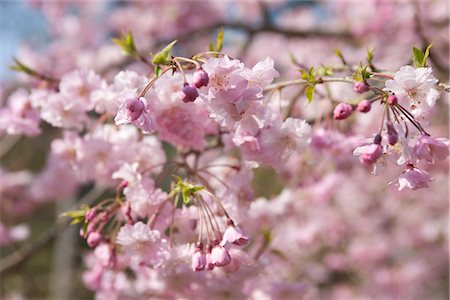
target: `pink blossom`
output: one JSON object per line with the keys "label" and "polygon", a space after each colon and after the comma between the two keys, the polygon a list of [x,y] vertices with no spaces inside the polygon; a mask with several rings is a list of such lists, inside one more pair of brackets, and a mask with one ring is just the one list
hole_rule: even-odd
{"label": "pink blossom", "polygon": [[149,216],[154,210],[158,204],[167,199],[167,194],[160,189],[155,187],[154,181],[148,177],[144,177],[137,171],[138,163],[128,164],[130,163],[124,163],[121,168],[112,175],[112,179],[121,179],[127,182],[127,186],[125,187],[123,192],[130,204],[132,212],[142,217]]}
{"label": "pink blossom", "polygon": [[133,264],[138,264],[142,263],[154,267],[159,267],[168,256],[166,239],[162,239],[159,231],[150,229],[151,228],[142,222],[137,222],[133,225],[127,224],[121,227],[117,236],[116,242],[124,248],[125,253],[131,260]]}
{"label": "pink blossom", "polygon": [[354,155],[358,156],[361,163],[367,166],[373,165],[383,153],[383,149],[382,149],[381,145],[373,143],[374,144],[370,144],[362,146],[361,146],[355,149],[353,153]]}
{"label": "pink blossom", "polygon": [[197,249],[193,255],[192,257],[191,264],[193,271],[197,272],[202,271],[205,269],[206,263],[206,256],[204,252],[200,249]]}
{"label": "pink blossom", "polygon": [[33,107],[29,94],[24,90],[19,89],[8,97],[8,107],[4,108],[0,108],[0,132],[4,131],[8,134],[14,135],[17,134],[23,134],[29,136],[34,136],[42,133],[39,127],[40,121],[40,114],[38,110]]}
{"label": "pink blossom", "polygon": [[60,93],[66,97],[72,99],[72,101],[77,101],[82,102],[86,106],[86,110],[90,110],[94,108],[95,103],[92,99],[92,93],[96,90],[106,86],[105,82],[92,70],[86,69],[82,69],[78,70],[75,70],[71,72],[64,75],[61,79],[59,86]]}
{"label": "pink blossom", "polygon": [[227,249],[220,245],[217,245],[212,248],[211,255],[211,261],[214,265],[219,267],[224,266],[230,263],[231,261],[231,257]]}
{"label": "pink blossom", "polygon": [[223,235],[222,240],[220,244],[222,246],[224,246],[230,243],[241,246],[243,246],[247,244],[249,239],[247,235],[238,227],[231,224],[230,224],[225,231]]}
{"label": "pink blossom", "polygon": [[116,125],[121,125],[130,123],[143,130],[144,132],[149,133],[153,132],[155,130],[154,126],[153,117],[150,112],[146,98],[140,97],[139,99],[133,98],[126,99],[119,107],[118,111],[114,119]]}
{"label": "pink blossom", "polygon": [[409,65],[405,66],[402,66],[399,71],[395,73],[393,80],[387,80],[385,84],[387,90],[392,92],[401,99],[409,102],[412,113],[415,117],[421,117],[429,113],[430,109],[434,107],[436,101],[439,97],[440,93],[436,88],[437,79],[433,76],[431,68],[420,67],[416,69]]}
{"label": "pink blossom", "polygon": [[[431,181],[434,180],[427,172],[416,168],[412,166],[407,166],[406,170],[398,177],[396,185],[398,185],[398,190],[400,191],[407,187],[408,188],[414,190],[425,188],[428,188]],[[393,184],[394,182],[389,183]]]}
{"label": "pink blossom", "polygon": [[444,160],[448,157],[449,153],[449,140],[442,138],[434,138],[430,136],[426,135],[419,136],[419,138],[413,149],[413,156],[415,159],[428,161],[430,163],[434,163],[435,159],[440,160]]}

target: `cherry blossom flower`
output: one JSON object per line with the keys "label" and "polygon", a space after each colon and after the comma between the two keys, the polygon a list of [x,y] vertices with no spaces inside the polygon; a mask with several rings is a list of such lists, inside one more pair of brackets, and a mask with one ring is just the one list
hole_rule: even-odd
{"label": "cherry blossom flower", "polygon": [[416,168],[411,165],[408,165],[405,171],[398,177],[397,182],[390,182],[390,184],[395,184],[398,186],[398,190],[401,191],[406,188],[414,190],[425,188],[428,188],[431,181],[434,180],[427,172]]}
{"label": "cherry blossom flower", "polygon": [[416,69],[409,65],[405,66],[402,66],[398,72],[394,76],[394,80],[387,80],[385,84],[387,90],[392,92],[401,99],[409,102],[412,114],[416,117],[421,117],[426,116],[433,107],[440,95],[439,91],[436,88],[437,80],[432,73],[432,69],[428,67],[428,68],[421,67]]}
{"label": "cherry blossom flower", "polygon": [[413,158],[415,159],[428,161],[429,163],[433,163],[437,160],[444,160],[448,157],[449,153],[449,149],[450,143],[448,139],[440,138],[434,138],[430,136],[426,135],[421,135],[418,140],[413,149]]}
{"label": "cherry blossom flower", "polygon": [[143,130],[144,132],[149,133],[153,132],[155,130],[154,126],[154,122],[148,106],[148,101],[143,97],[138,98],[140,99],[132,98],[126,99],[119,107],[118,111],[114,119],[116,125],[121,125],[130,123]]}
{"label": "cherry blossom flower", "polygon": [[133,263],[143,263],[155,267],[159,267],[163,263],[164,259],[168,254],[166,249],[167,245],[166,240],[162,238],[159,231],[150,229],[147,225],[142,222],[137,222],[132,225],[127,224],[121,227],[117,236],[116,242],[123,247],[126,255],[131,259]]}

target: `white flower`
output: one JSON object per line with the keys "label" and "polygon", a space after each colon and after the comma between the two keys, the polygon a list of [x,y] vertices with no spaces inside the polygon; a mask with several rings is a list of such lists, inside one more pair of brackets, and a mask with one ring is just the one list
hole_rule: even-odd
{"label": "white flower", "polygon": [[430,109],[434,107],[436,101],[440,95],[439,91],[435,88],[438,81],[432,74],[432,68],[425,68],[421,67],[416,69],[408,65],[406,66],[402,66],[398,72],[394,76],[394,80],[387,80],[385,84],[387,90],[393,92],[400,100],[407,101],[409,100],[410,106],[412,113],[415,117],[424,117]]}

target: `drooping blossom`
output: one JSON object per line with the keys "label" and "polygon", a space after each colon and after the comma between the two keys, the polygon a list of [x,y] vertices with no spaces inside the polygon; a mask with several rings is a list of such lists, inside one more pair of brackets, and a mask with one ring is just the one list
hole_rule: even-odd
{"label": "drooping blossom", "polygon": [[418,140],[413,149],[413,158],[415,159],[428,161],[429,163],[433,163],[437,160],[443,160],[447,158],[449,154],[449,149],[450,143],[448,139],[440,138],[434,138],[430,136],[426,135],[421,135]]}
{"label": "drooping blossom", "polygon": [[430,174],[411,165],[408,165],[403,173],[398,177],[396,181],[391,182],[390,184],[394,184],[398,186],[398,190],[401,191],[406,188],[413,190],[415,190],[429,187],[429,183],[434,180],[430,175]]}
{"label": "drooping blossom", "polygon": [[154,131],[154,121],[149,109],[149,105],[147,99],[144,97],[140,97],[139,99],[133,98],[129,98],[124,101],[119,107],[118,111],[114,119],[116,125],[121,125],[130,123],[141,129],[146,133],[150,133]]}
{"label": "drooping blossom", "polygon": [[373,165],[383,153],[383,150],[380,144],[373,143],[367,145],[361,146],[356,148],[353,153],[354,155],[358,156],[359,159],[361,163],[367,166]]}
{"label": "drooping blossom", "polygon": [[220,244],[222,246],[224,246],[230,243],[241,246],[247,245],[249,238],[239,227],[232,224],[229,224],[223,235],[222,240]]}

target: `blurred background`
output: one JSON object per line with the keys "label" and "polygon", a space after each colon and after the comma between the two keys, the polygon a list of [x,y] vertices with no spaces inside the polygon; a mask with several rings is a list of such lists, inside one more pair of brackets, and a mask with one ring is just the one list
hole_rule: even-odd
{"label": "blurred background", "polygon": [[[51,77],[57,78],[76,68],[91,68],[110,81],[119,70],[130,69],[144,74],[149,72],[144,65],[126,58],[110,40],[129,30],[133,32],[137,46],[142,53],[155,53],[171,40],[179,39],[175,52],[187,56],[206,49],[222,26],[225,31],[224,52],[251,65],[269,56],[273,58],[282,80],[298,78],[298,66],[334,65],[340,62],[334,51],[338,48],[351,65],[365,60],[367,49],[375,48],[374,62],[378,68],[396,72],[401,65],[411,64],[412,46],[423,48],[433,41],[432,55],[429,60],[436,76],[443,82],[449,82],[449,3],[445,0],[401,1],[378,0],[356,1],[163,1],[89,1],[1,0],[0,5],[0,32],[2,40],[0,58],[0,105],[6,105],[8,97],[19,88],[38,87],[38,82],[10,70],[14,57]],[[302,195],[313,207],[320,201],[324,207],[316,207],[301,214],[311,226],[316,218],[325,217],[319,211],[324,211],[351,224],[353,218],[371,222],[370,229],[350,231],[354,243],[327,245],[328,250],[343,251],[358,266],[350,275],[332,264],[333,255],[326,260],[320,247],[312,246],[306,242],[298,247],[305,253],[299,261],[311,270],[326,270],[326,279],[303,274],[318,291],[317,299],[448,299],[447,213],[448,209],[448,163],[433,166],[435,180],[429,190],[401,193],[385,186],[397,171],[387,170],[389,176],[373,177],[357,166],[334,169],[344,182],[326,178],[332,183],[325,191],[312,185]],[[98,199],[103,195],[86,195],[92,186],[84,184],[77,186],[64,198],[33,199],[28,189],[45,168],[51,140],[62,135],[60,131],[41,122],[42,135],[35,137],[0,135],[0,193],[1,299],[92,299],[95,295],[82,283],[83,257],[89,250],[84,240],[78,237],[78,226],[68,228],[66,221],[58,217],[62,212],[77,206],[81,198],[89,196]],[[280,173],[264,169],[256,172],[253,185],[255,197],[275,198],[285,185],[303,185],[306,175],[288,169]],[[443,95],[431,125],[433,135],[448,137],[448,98]],[[294,109],[298,116],[308,119],[314,118],[324,106],[320,92],[309,107],[303,95],[297,95],[300,99]],[[369,136],[374,118],[359,123],[359,133]],[[346,90],[334,85],[332,89],[337,96],[350,94]],[[395,251],[393,255],[366,255],[375,248],[381,253]],[[365,208],[355,210],[349,199],[360,203]],[[298,91],[294,88],[287,90],[286,98],[295,95]],[[323,178],[325,173],[316,172],[317,178]],[[337,128],[349,132],[350,128]],[[62,179],[60,185],[68,184]]]}

